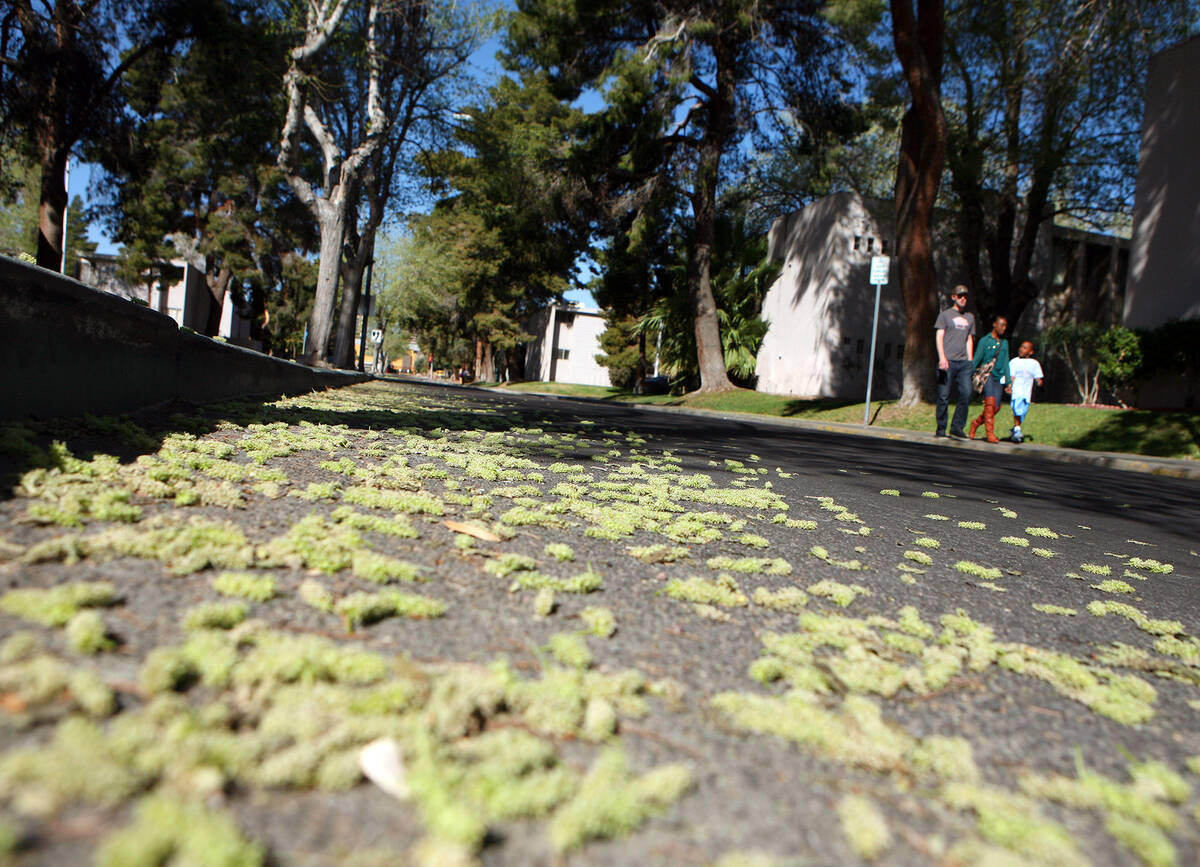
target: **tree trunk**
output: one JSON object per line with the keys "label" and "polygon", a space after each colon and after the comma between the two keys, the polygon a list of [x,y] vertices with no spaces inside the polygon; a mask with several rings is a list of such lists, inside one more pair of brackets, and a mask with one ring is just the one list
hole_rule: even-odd
{"label": "tree trunk", "polygon": [[901,147],[896,182],[897,253],[903,306],[907,317],[901,406],[933,400],[936,355],[933,327],[937,312],[936,278],[933,260],[932,218],[945,159],[947,132],[940,101],[940,91],[945,21],[943,0],[917,0],[918,12],[914,15],[912,0],[892,0],[893,38],[912,101],[902,123]]}
{"label": "tree trunk", "polygon": [[38,266],[56,272],[62,270],[63,263],[64,217],[68,202],[68,195],[64,181],[67,157],[67,152],[57,141],[44,146],[41,160],[40,201],[38,211],[39,229],[36,258]]}
{"label": "tree trunk", "polygon": [[318,276],[307,340],[304,350],[304,362],[308,364],[321,364],[329,362],[329,339],[333,325],[333,315],[338,285],[346,215],[340,199],[335,200],[319,199],[317,205],[319,215],[318,224],[320,238]]}
{"label": "tree trunk", "polygon": [[342,290],[335,335],[334,349],[330,360],[336,366],[343,369],[350,369],[354,367],[354,346],[358,312],[365,269],[356,260],[344,263],[342,270]]}
{"label": "tree trunk", "polygon": [[206,274],[205,282],[210,294],[208,314],[206,320],[204,334],[210,337],[217,336],[220,326],[220,322],[225,298],[232,275],[230,268],[222,267],[215,276]]}
{"label": "tree trunk", "polygon": [[496,381],[493,348],[491,342],[483,341],[482,348],[482,362],[476,369],[474,373],[474,379],[487,382]]}
{"label": "tree trunk", "polygon": [[[720,334],[718,312],[711,283],[712,250],[715,242],[716,190],[721,152],[719,143],[721,131],[710,127],[707,143],[702,146],[692,198],[694,217],[694,242],[689,252],[688,283],[689,295],[693,314],[698,366],[700,375],[700,393],[732,390],[734,386],[728,377]],[[713,105],[709,115],[720,115],[720,109]],[[713,127],[718,126],[719,120],[713,120]]]}

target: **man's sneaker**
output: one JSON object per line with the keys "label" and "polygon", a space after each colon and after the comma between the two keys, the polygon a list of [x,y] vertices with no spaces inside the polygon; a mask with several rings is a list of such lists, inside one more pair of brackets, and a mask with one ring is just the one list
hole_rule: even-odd
{"label": "man's sneaker", "polygon": [[961,430],[951,430],[949,435],[952,438],[965,440],[969,438],[965,432]]}

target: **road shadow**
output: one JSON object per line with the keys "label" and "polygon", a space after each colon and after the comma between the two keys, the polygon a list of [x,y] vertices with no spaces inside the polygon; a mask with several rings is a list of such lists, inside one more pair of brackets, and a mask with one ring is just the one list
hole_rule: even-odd
{"label": "road shadow", "polygon": [[1136,451],[1144,455],[1169,457],[1190,452],[1200,451],[1200,428],[1194,414],[1165,412],[1149,415],[1142,413],[1119,413],[1114,413],[1101,425],[1064,443],[1067,447],[1101,451],[1126,452]]}
{"label": "road shadow", "polygon": [[[1190,540],[1200,537],[1200,482],[1045,459],[1006,445],[986,450],[951,442],[897,440],[703,415],[660,412],[629,405],[515,393],[498,394],[472,389],[444,389],[396,384],[417,394],[412,406],[396,408],[282,406],[271,400],[244,400],[204,406],[180,404],[119,419],[90,417],[31,422],[27,439],[13,435],[14,426],[0,426],[0,500],[12,499],[21,474],[37,466],[63,466],[64,456],[50,447],[57,440],[82,461],[107,453],[126,463],[158,451],[167,437],[178,432],[201,437],[231,425],[344,426],[347,432],[392,430],[436,437],[439,431],[479,430],[499,433],[517,428],[539,428],[549,432],[580,432],[589,419],[596,434],[611,428],[635,432],[652,440],[654,449],[672,449],[683,461],[682,469],[691,472],[712,472],[710,461],[758,455],[761,467],[786,467],[815,479],[835,474],[887,476],[887,487],[905,486],[916,492],[937,484],[953,484],[961,496],[1016,502],[1033,496],[1042,502],[1132,520]],[[560,460],[566,455],[548,452],[534,437],[513,437],[506,440],[513,451],[538,460]],[[589,461],[595,449],[580,445],[569,457]]]}

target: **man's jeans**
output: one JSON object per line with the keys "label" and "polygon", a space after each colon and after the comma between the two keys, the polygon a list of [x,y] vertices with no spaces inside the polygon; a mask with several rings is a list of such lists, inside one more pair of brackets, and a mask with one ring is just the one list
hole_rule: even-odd
{"label": "man's jeans", "polygon": [[969,402],[972,388],[971,379],[974,363],[970,360],[950,360],[948,370],[937,369],[937,392],[936,431],[943,434],[946,430],[949,401],[952,388],[957,388],[956,404],[951,432],[963,433],[969,410]]}

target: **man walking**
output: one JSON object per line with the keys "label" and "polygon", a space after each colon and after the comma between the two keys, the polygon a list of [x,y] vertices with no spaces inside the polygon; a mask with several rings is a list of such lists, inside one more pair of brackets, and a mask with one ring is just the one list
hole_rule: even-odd
{"label": "man walking", "polygon": [[975,317],[965,310],[968,299],[967,286],[957,285],[952,292],[952,306],[940,312],[935,323],[935,336],[939,362],[937,382],[936,437],[946,437],[948,409],[952,387],[957,390],[955,411],[949,433],[952,438],[967,439],[964,427],[968,414],[973,365]]}

